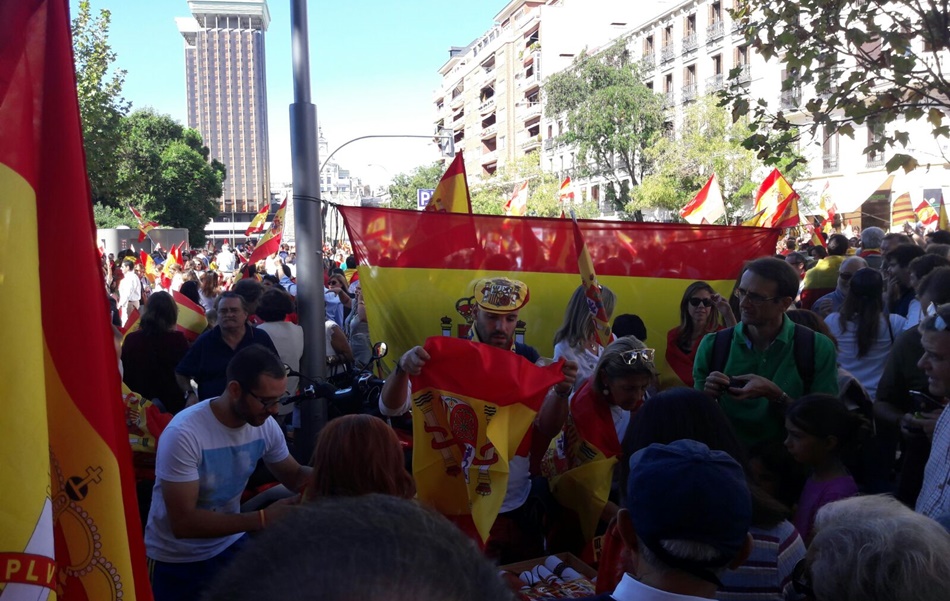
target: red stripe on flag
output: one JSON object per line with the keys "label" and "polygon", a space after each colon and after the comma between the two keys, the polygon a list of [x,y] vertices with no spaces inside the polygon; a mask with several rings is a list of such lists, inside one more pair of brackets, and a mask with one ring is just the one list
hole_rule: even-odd
{"label": "red stripe on flag", "polygon": [[[471,269],[578,274],[576,254],[564,251],[573,243],[573,221],[555,218],[509,218],[498,216],[416,212],[399,210],[340,206],[348,234],[360,264],[387,267],[405,267],[439,269]],[[773,254],[778,234],[776,230],[735,226],[696,226],[678,224],[581,220],[579,224],[589,249],[598,276],[670,277],[691,278],[695,276],[710,280],[733,280],[749,256],[764,256]],[[417,229],[427,233],[421,250],[418,239],[410,248],[407,243]],[[537,245],[532,253],[523,253],[522,248],[532,248]]]}

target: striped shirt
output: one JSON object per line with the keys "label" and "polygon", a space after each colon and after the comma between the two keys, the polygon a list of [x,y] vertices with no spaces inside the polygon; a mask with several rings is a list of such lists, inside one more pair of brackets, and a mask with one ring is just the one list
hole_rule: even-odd
{"label": "striped shirt", "polygon": [[917,500],[916,507],[917,512],[934,519],[950,513],[950,490],[947,490],[950,479],[950,411],[946,410],[940,415],[935,428],[930,455],[925,468],[922,488]]}
{"label": "striped shirt", "polygon": [[753,548],[749,557],[737,570],[724,572],[719,575],[722,585],[715,598],[721,601],[781,601],[799,599],[791,585],[793,571],[798,561],[805,556],[805,546],[799,534],[791,523],[786,520],[771,529],[751,528],[750,533],[753,538]]}

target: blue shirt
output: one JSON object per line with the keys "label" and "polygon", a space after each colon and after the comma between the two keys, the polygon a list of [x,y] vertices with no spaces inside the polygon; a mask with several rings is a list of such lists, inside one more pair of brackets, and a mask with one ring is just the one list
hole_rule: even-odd
{"label": "blue shirt", "polygon": [[194,379],[198,384],[198,398],[202,400],[222,395],[227,385],[226,369],[229,362],[238,351],[253,344],[260,344],[279,355],[269,335],[264,331],[245,324],[245,335],[234,350],[222,339],[220,325],[200,335],[176,368],[176,373]]}

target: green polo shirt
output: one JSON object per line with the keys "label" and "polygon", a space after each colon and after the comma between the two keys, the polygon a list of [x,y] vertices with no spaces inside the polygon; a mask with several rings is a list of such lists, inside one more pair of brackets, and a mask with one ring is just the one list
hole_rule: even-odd
{"label": "green polo shirt", "polygon": [[[755,374],[770,379],[794,400],[806,393],[795,362],[793,346],[795,324],[783,315],[783,325],[777,337],[765,351],[758,351],[754,349],[751,341],[746,337],[744,324],[740,323],[734,328],[727,361],[723,373],[730,376],[738,376],[744,374]],[[740,440],[748,446],[767,440],[778,440],[784,437],[784,416],[770,406],[770,402],[764,397],[739,401],[726,393],[720,397],[720,405],[732,423]],[[815,367],[812,389],[808,392],[838,395],[836,351],[831,339],[816,332],[814,353]],[[715,333],[706,335],[699,345],[694,362],[693,375],[696,389],[703,390],[706,378],[710,371],[715,337]]]}

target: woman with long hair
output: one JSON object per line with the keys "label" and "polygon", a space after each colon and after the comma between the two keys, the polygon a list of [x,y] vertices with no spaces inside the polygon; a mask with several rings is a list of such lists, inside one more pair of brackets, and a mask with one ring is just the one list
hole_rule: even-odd
{"label": "woman with long hair", "polygon": [[311,481],[304,493],[304,500],[312,501],[327,497],[342,496],[358,496],[378,493],[410,499],[415,495],[415,486],[412,477],[406,469],[403,450],[393,430],[382,420],[370,415],[357,414],[344,416],[330,421],[320,432],[315,448],[311,464],[313,468]]}
{"label": "woman with long hair", "polygon": [[876,396],[877,385],[896,335],[904,329],[906,318],[895,314],[885,315],[883,301],[884,281],[880,271],[868,268],[854,272],[847,295],[839,311],[826,316],[825,321],[838,343],[838,364],[852,374],[864,387],[873,400]]}
{"label": "woman with long hair", "polygon": [[737,324],[736,319],[727,299],[718,294],[709,284],[703,281],[696,281],[689,285],[685,291],[680,304],[680,325],[668,331],[667,338],[666,356],[667,363],[686,386],[693,386],[693,363],[700,342],[705,335]]}
{"label": "woman with long hair", "polygon": [[[563,358],[577,362],[578,370],[575,387],[591,376],[604,349],[599,343],[595,328],[594,319],[589,307],[584,286],[578,286],[572,295],[567,306],[562,324],[555,334],[554,341],[554,360]],[[601,295],[608,322],[611,318],[616,302],[616,295],[607,286],[601,286]]]}
{"label": "woman with long hair", "polygon": [[202,273],[200,280],[200,287],[199,291],[200,303],[206,312],[212,310],[216,299],[220,292],[219,277],[217,271],[211,270],[207,270]]}
{"label": "woman with long hair", "polygon": [[128,334],[122,345],[123,380],[131,390],[150,400],[159,399],[167,411],[176,413],[184,408],[185,401],[175,379],[175,367],[188,351],[188,343],[183,334],[177,330],[178,306],[169,292],[155,291],[149,297],[142,312],[139,329]]}

